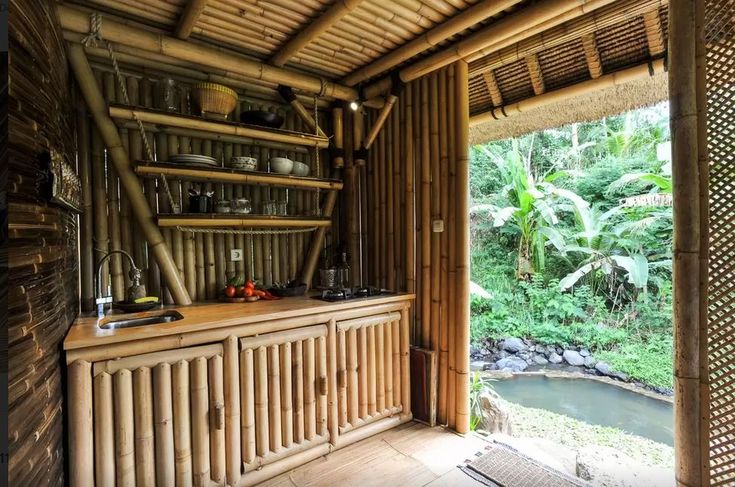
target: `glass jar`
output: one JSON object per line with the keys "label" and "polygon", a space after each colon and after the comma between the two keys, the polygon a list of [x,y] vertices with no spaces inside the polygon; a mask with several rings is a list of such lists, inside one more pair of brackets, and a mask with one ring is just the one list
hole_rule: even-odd
{"label": "glass jar", "polygon": [[219,200],[215,205],[215,212],[218,213],[230,213],[232,212],[232,208],[231,203],[229,200]]}
{"label": "glass jar", "polygon": [[288,206],[286,201],[284,200],[280,200],[276,202],[276,214],[280,216],[287,216],[288,212],[287,207]]}
{"label": "glass jar", "polygon": [[236,198],[231,201],[231,208],[233,213],[244,214],[248,214],[252,212],[252,207],[249,199],[245,198]]}
{"label": "glass jar", "polygon": [[277,213],[277,206],[275,200],[265,200],[262,204],[262,214],[267,215],[276,215]]}
{"label": "glass jar", "polygon": [[170,112],[176,112],[180,111],[179,89],[174,79],[170,78],[164,78],[159,81],[159,103],[162,110]]}

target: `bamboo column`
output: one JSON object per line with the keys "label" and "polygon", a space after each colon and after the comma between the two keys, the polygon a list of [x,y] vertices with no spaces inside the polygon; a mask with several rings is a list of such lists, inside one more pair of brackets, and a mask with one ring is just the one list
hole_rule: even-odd
{"label": "bamboo column", "polygon": [[154,487],[156,483],[154,443],[153,410],[153,399],[152,394],[151,371],[149,367],[141,367],[133,371],[133,381],[135,432],[136,486],[145,487]]}
{"label": "bamboo column", "polygon": [[292,393],[293,389],[292,372],[292,360],[291,342],[286,342],[280,346],[279,356],[280,358],[280,367],[282,375],[281,380],[281,389],[280,393],[281,399],[281,415],[282,437],[282,445],[286,448],[291,448],[293,441],[293,397]]}
{"label": "bamboo column", "polygon": [[270,451],[278,453],[282,448],[281,407],[280,370],[279,348],[278,345],[268,346],[268,395],[269,423],[270,429],[269,433],[270,443]]}
{"label": "bamboo column", "polygon": [[256,350],[255,361],[255,414],[256,436],[256,450],[257,456],[265,456],[269,450],[268,398],[268,387],[267,372],[268,368],[267,359],[267,350],[265,346],[261,346]]}
{"label": "bamboo column", "polygon": [[293,343],[292,350],[292,363],[293,371],[292,375],[294,382],[294,413],[293,417],[294,425],[294,440],[297,444],[301,444],[304,439],[304,384],[303,361],[303,342],[299,340]]}
{"label": "bamboo column", "polygon": [[80,273],[81,295],[81,310],[86,311],[94,310],[95,282],[94,271],[95,267],[93,238],[94,234],[94,216],[92,186],[92,169],[90,157],[90,124],[84,102],[80,100],[77,109],[77,138],[79,175],[82,188],[82,203],[83,211],[80,217],[80,226],[79,230],[80,240]]}
{"label": "bamboo column", "polygon": [[[449,311],[447,349],[448,347],[447,362],[447,423],[450,428],[456,428],[456,346],[455,332],[457,325],[456,298],[457,294],[456,289],[457,280],[456,267],[456,232],[457,224],[453,207],[448,227],[448,307]],[[455,113],[456,101],[454,96],[456,88],[454,65],[448,66],[447,109],[452,125],[456,119]],[[457,145],[454,136],[450,136],[448,142],[449,164],[449,187],[454,193],[456,185],[456,177],[457,159],[455,150]]]}
{"label": "bamboo column", "polygon": [[93,427],[92,414],[93,405],[92,390],[91,364],[85,361],[76,361],[69,366],[68,374],[69,394],[69,421],[71,433],[69,437],[70,458],[69,462],[70,470],[69,474],[72,485],[85,487],[94,485],[94,451],[92,431]]}
{"label": "bamboo column", "polygon": [[430,340],[431,350],[439,355],[440,302],[441,294],[440,242],[441,234],[433,229],[433,222],[439,220],[441,208],[440,173],[440,152],[439,115],[440,111],[438,77],[438,73],[434,72],[430,75],[429,84],[430,110],[430,177],[431,183],[430,192],[431,196],[430,213],[431,226],[430,231],[430,254],[429,258],[431,267],[430,278],[431,287],[430,294],[430,317]]}
{"label": "bamboo column", "polygon": [[236,485],[240,478],[241,467],[240,434],[240,403],[239,388],[238,342],[236,337],[230,335],[224,342],[224,354],[223,358],[224,374],[225,427],[226,477],[229,483]]}
{"label": "bamboo column", "polygon": [[[115,443],[112,378],[110,374],[103,372],[94,377],[94,452],[88,452],[87,462],[83,466],[88,470],[94,465],[95,485],[115,485]],[[75,455],[84,454],[85,450],[75,449],[70,451],[70,465],[79,464],[75,459]],[[74,408],[70,408],[70,417],[74,419]],[[84,404],[75,399],[69,404]],[[72,482],[74,478],[74,469],[70,470]],[[77,485],[94,485],[91,483],[83,482]],[[74,397],[70,388],[70,400]],[[94,458],[94,463],[90,462],[92,454]]]}
{"label": "bamboo column", "polygon": [[358,368],[358,347],[357,332],[353,327],[347,331],[348,337],[347,345],[348,347],[347,352],[348,394],[347,398],[348,410],[348,421],[354,427],[359,417]]}
{"label": "bamboo column", "polygon": [[69,58],[78,83],[88,106],[108,150],[108,155],[112,161],[132,206],[141,228],[159,265],[174,298],[178,304],[187,305],[192,303],[160,232],[153,219],[153,215],[141,190],[138,180],[130,166],[128,157],[124,150],[116,127],[106,112],[106,105],[97,85],[82,46],[77,44],[69,46]]}
{"label": "bamboo column", "polygon": [[[157,485],[173,485],[175,481],[175,458],[173,436],[173,410],[171,368],[168,363],[161,363],[155,367],[153,375],[154,398],[155,443],[156,479]],[[102,486],[111,484],[97,483]]]}
{"label": "bamboo column", "polygon": [[428,76],[420,80],[421,96],[421,157],[420,161],[421,175],[421,190],[420,194],[421,210],[421,290],[420,300],[416,305],[421,307],[421,347],[431,349],[432,324],[431,315],[431,234],[431,151],[430,124],[431,120],[429,102],[430,97]]}
{"label": "bamboo column", "polygon": [[706,297],[700,294],[701,211],[700,206],[700,181],[698,137],[698,114],[702,115],[697,104],[698,90],[704,90],[704,86],[697,86],[697,48],[695,40],[702,34],[697,29],[697,2],[682,0],[671,0],[669,16],[669,83],[674,215],[673,267],[674,271],[674,387],[675,475],[678,486],[702,486],[702,468],[704,460],[702,456],[700,396],[700,339],[700,320],[701,307],[706,303]]}
{"label": "bamboo column", "polygon": [[116,486],[135,486],[135,474],[136,466],[135,461],[134,422],[132,376],[130,370],[122,369],[115,373],[113,377],[114,399],[115,450],[116,456],[115,468]]}
{"label": "bamboo column", "polygon": [[[440,208],[441,218],[444,227],[440,239],[440,265],[441,269],[440,288],[444,290],[448,290],[448,240],[450,183],[449,182],[449,161],[448,132],[449,128],[448,97],[452,95],[447,92],[448,87],[447,78],[447,69],[442,69],[439,74],[440,119],[439,124],[440,148],[439,163],[441,168],[439,177],[441,189]],[[438,402],[437,409],[439,424],[446,424],[447,418],[447,388],[448,366],[448,343],[450,307],[448,292],[441,292],[439,346]]]}
{"label": "bamboo column", "polygon": [[[416,233],[414,168],[415,164],[414,160],[413,111],[413,87],[416,83],[411,83],[406,86],[405,98],[406,102],[402,135],[405,151],[403,165],[405,169],[405,178],[404,182],[405,190],[405,247],[406,291],[411,294],[416,292],[416,281],[415,277],[416,267],[415,240]],[[411,327],[413,327],[413,318],[414,312],[412,311],[410,316],[411,320]]]}
{"label": "bamboo column", "polygon": [[316,407],[315,388],[316,384],[315,371],[315,347],[314,338],[307,338],[304,354],[304,384],[305,388],[304,401],[305,403],[304,407],[305,439],[310,441],[313,440],[316,434]]}
{"label": "bamboo column", "polygon": [[175,471],[176,485],[191,485],[192,479],[191,429],[190,414],[189,379],[189,362],[181,360],[172,366],[172,383],[174,436]]}
{"label": "bamboo column", "polygon": [[456,113],[455,134],[456,172],[456,216],[456,258],[457,264],[456,288],[457,292],[455,325],[456,339],[455,343],[456,399],[456,430],[460,433],[468,433],[470,416],[469,405],[469,333],[470,329],[469,314],[470,284],[469,197],[469,117],[468,66],[466,62],[460,61],[455,64],[455,85]]}
{"label": "bamboo column", "polygon": [[225,433],[224,429],[225,417],[224,378],[223,363],[223,359],[221,355],[217,355],[209,358],[208,369],[209,392],[210,424],[211,480],[219,484],[224,484],[226,473]]}
{"label": "bamboo column", "polygon": [[242,410],[241,425],[242,431],[241,435],[243,462],[247,464],[252,463],[255,459],[256,455],[255,408],[256,402],[255,393],[253,351],[252,349],[247,348],[241,351],[240,358],[241,366],[240,385]]}
{"label": "bamboo column", "polygon": [[208,485],[210,477],[210,465],[209,410],[208,403],[209,395],[207,379],[207,360],[204,356],[191,360],[191,379],[190,383],[191,393],[191,414],[193,459],[192,463],[193,473],[193,483],[195,487],[202,487]]}
{"label": "bamboo column", "polygon": [[[338,342],[336,322],[331,319],[328,325],[327,339],[328,341],[327,348],[327,368],[326,372],[328,379],[328,393],[327,397],[328,403],[328,412],[326,415],[328,422],[328,429],[331,443],[335,445],[339,430],[340,415],[338,395],[339,380],[338,363],[340,358],[344,358],[344,348],[338,349],[337,342]],[[340,335],[341,339],[344,340],[344,331]],[[346,420],[346,413],[343,418]]]}

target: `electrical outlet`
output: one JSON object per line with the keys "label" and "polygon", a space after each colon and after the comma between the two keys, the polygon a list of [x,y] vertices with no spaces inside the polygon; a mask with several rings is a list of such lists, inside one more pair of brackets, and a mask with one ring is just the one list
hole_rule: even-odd
{"label": "electrical outlet", "polygon": [[242,249],[231,249],[231,256],[230,260],[234,262],[242,261],[243,259],[243,253]]}
{"label": "electrical outlet", "polygon": [[444,230],[444,221],[441,219],[437,219],[432,221],[432,232],[435,233],[442,233]]}

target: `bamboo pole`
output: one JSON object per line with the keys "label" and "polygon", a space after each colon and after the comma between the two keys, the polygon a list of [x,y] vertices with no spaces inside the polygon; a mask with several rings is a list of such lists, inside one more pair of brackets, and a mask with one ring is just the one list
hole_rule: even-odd
{"label": "bamboo pole", "polygon": [[210,416],[208,425],[209,425],[211,460],[211,480],[218,484],[224,484],[226,476],[226,466],[225,433],[224,429],[225,417],[224,379],[223,364],[223,360],[221,355],[215,355],[209,359],[208,368],[209,400]]}
{"label": "bamboo pole", "polygon": [[305,389],[304,398],[304,406],[305,412],[304,416],[305,430],[305,439],[310,441],[313,440],[316,434],[316,379],[315,374],[316,370],[315,355],[315,342],[314,338],[309,338],[305,340],[304,363],[304,385]]}
{"label": "bamboo pole", "polygon": [[[447,290],[449,285],[448,266],[448,256],[449,198],[450,189],[449,178],[449,149],[448,145],[449,129],[448,97],[452,95],[448,91],[447,69],[442,69],[439,74],[439,84],[440,114],[439,124],[440,148],[439,163],[441,168],[439,178],[441,187],[440,216],[444,226],[440,239],[440,265],[441,269],[440,284],[441,289]],[[437,407],[439,424],[446,424],[447,418],[448,343],[450,307],[448,292],[441,292],[439,346],[439,366],[438,403]]]}
{"label": "bamboo pole", "polygon": [[206,7],[208,0],[189,0],[186,4],[175,30],[175,36],[180,39],[187,39],[192,32],[199,18]]}
{"label": "bamboo pole", "polygon": [[368,415],[368,358],[367,331],[365,327],[362,327],[357,330],[358,338],[357,357],[358,355],[358,384],[357,388],[358,392],[359,418],[364,420]]}
{"label": "bamboo pole", "polygon": [[[392,356],[393,392],[393,408],[402,404],[402,387],[401,368],[402,364],[401,360],[400,341],[400,326],[401,328],[400,319],[391,322],[390,330],[391,336],[392,348],[391,352]],[[409,320],[408,326],[411,330],[410,313],[408,314]]]}
{"label": "bamboo pole", "polygon": [[78,83],[102,137],[108,149],[108,154],[113,163],[122,184],[129,198],[138,222],[165,277],[169,288],[176,302],[183,305],[191,304],[191,300],[175,267],[160,231],[153,222],[153,216],[136,177],[130,168],[128,157],[122,147],[121,141],[113,122],[107,117],[105,103],[97,85],[83,49],[80,45],[71,45],[69,49],[69,58]]}
{"label": "bamboo pole", "polygon": [[441,279],[440,256],[440,246],[441,234],[433,229],[433,223],[440,219],[441,203],[440,176],[440,167],[439,98],[438,73],[434,72],[429,78],[430,128],[430,179],[431,183],[430,190],[430,224],[431,228],[430,239],[430,255],[426,257],[430,260],[431,269],[430,276],[430,309],[430,340],[431,350],[439,354]]}
{"label": "bamboo pole", "polygon": [[348,422],[354,426],[359,418],[359,396],[358,373],[358,342],[356,329],[350,329],[347,336],[348,340],[347,343],[348,349],[347,353],[348,391],[347,401],[348,409]]}
{"label": "bamboo pole", "polygon": [[270,451],[277,452],[282,449],[281,408],[280,366],[279,350],[277,345],[268,346],[268,393],[269,427]]}
{"label": "bamboo pole", "polygon": [[[113,406],[112,376],[106,373],[102,373],[94,377],[94,453],[88,451],[89,455],[93,454],[94,462],[87,456],[84,466],[87,470],[94,464],[95,485],[115,485],[115,424]],[[70,451],[72,465],[80,463],[75,460],[75,456],[85,451],[76,449]],[[75,485],[94,485],[86,480]],[[84,404],[76,400],[69,404]],[[70,409],[70,414],[74,417],[74,409]],[[74,469],[69,473],[74,474]],[[90,431],[86,429],[79,431]],[[76,478],[72,475],[71,479]]]}
{"label": "bamboo pole", "polygon": [[247,464],[251,463],[255,460],[256,454],[255,427],[255,391],[254,376],[253,349],[249,348],[245,348],[240,352],[241,372],[240,378],[241,404],[243,413],[241,419],[242,434],[241,435],[243,462]]}
{"label": "bamboo pole", "polygon": [[697,37],[703,34],[697,30],[697,5],[691,1],[675,0],[670,3],[669,20],[669,73],[670,119],[672,142],[672,170],[674,209],[674,239],[673,243],[674,261],[674,384],[675,398],[674,409],[675,453],[675,475],[678,486],[702,486],[702,442],[700,376],[700,340],[705,339],[699,336],[701,307],[706,303],[706,297],[700,295],[701,211],[700,204],[699,135],[698,116],[704,116],[704,107],[698,107],[698,90],[704,90],[705,86],[697,86]]}
{"label": "bamboo pole", "polygon": [[316,374],[317,382],[317,393],[318,397],[317,408],[317,434],[322,437],[328,437],[328,426],[327,422],[328,410],[328,390],[329,388],[327,370],[328,366],[328,360],[327,339],[324,334],[316,339],[317,350],[317,370]]}
{"label": "bamboo pole", "polygon": [[[128,25],[106,18],[101,27],[100,33],[103,38],[112,42],[134,47],[140,50],[162,54],[177,59],[217,69],[227,65],[229,71],[257,80],[288,85],[300,90],[349,101],[357,99],[358,95],[356,90],[324,80],[317,76],[304,74],[254,61],[239,55],[214,47],[192,43]],[[82,34],[89,32],[89,21],[88,14],[82,10],[64,5],[57,5],[57,13],[63,29]]]}
{"label": "bamboo pole", "polygon": [[[168,363],[160,363],[155,367],[153,375],[154,396],[155,442],[156,479],[157,485],[173,485],[175,481],[175,458],[173,436],[173,411],[171,367]],[[111,485],[102,482],[97,485]]]}
{"label": "bamboo pole", "polygon": [[[361,253],[360,246],[361,240],[359,216],[360,212],[359,195],[360,188],[358,175],[359,167],[365,165],[365,160],[355,152],[351,164],[349,159],[347,163],[345,192],[348,205],[346,209],[347,243],[349,250],[349,255],[352,262],[351,269],[351,285],[360,285],[362,281],[360,257]],[[362,146],[364,117],[362,111],[353,112],[353,150],[357,152]]]}
{"label": "bamboo pole", "polygon": [[391,93],[386,98],[385,103],[381,109],[377,118],[374,122],[368,134],[363,143],[364,148],[369,149],[377,137],[381,129],[391,113],[395,104],[398,100],[398,96]]}
{"label": "bamboo pole", "polygon": [[395,270],[396,256],[394,252],[394,248],[395,234],[394,230],[396,205],[394,198],[394,186],[400,183],[394,177],[394,166],[397,165],[396,150],[400,144],[400,140],[396,137],[393,128],[395,121],[391,116],[386,127],[387,136],[386,151],[386,160],[384,164],[385,176],[383,183],[385,190],[386,197],[385,220],[386,266],[385,278],[386,282],[386,287],[390,289],[395,289]]}
{"label": "bamboo pole", "polygon": [[288,103],[299,118],[305,123],[312,133],[320,137],[326,137],[326,135],[320,127],[319,128],[312,114],[308,111],[300,100],[296,96],[291,88],[283,85],[279,85],[278,91],[282,98]]}
{"label": "bamboo pole", "polygon": [[420,299],[417,304],[421,306],[421,346],[430,350],[432,345],[431,286],[432,263],[431,258],[431,153],[430,109],[429,104],[430,97],[428,76],[420,80],[421,94],[421,157],[420,161],[421,175],[421,192],[420,196],[421,210],[421,288]]}
{"label": "bamboo pole", "polygon": [[[135,241],[133,235],[141,233],[134,221],[132,215],[132,208],[124,190],[120,195],[120,207],[121,237],[122,249],[134,257],[134,260],[141,269],[147,267],[147,258],[145,248],[145,242]],[[124,145],[126,139],[129,143],[129,148],[127,151],[132,159],[143,158],[143,153],[142,138],[139,131],[129,131],[127,140],[124,135],[124,131],[120,130],[121,136]],[[131,104],[140,105],[140,86],[137,78],[133,76],[128,76],[126,80],[126,87]],[[124,263],[124,273],[126,289],[130,284],[129,272],[130,270],[130,263],[126,260]]]}
{"label": "bamboo pole", "polygon": [[492,0],[486,0],[464,10],[455,16],[443,22],[421,36],[383,55],[375,61],[345,77],[342,81],[349,86],[353,86],[388,70],[451,37],[513,6],[518,0],[505,0],[500,2]]}
{"label": "bamboo pole", "polygon": [[[94,439],[92,434],[93,426],[92,414],[93,406],[93,394],[91,370],[91,363],[84,361],[76,361],[68,367],[69,403],[69,415],[70,433],[69,437],[70,459],[70,482],[76,486],[92,486],[94,482]],[[95,392],[99,388],[95,385]]]}
{"label": "bamboo pole", "polygon": [[269,452],[270,448],[269,443],[268,392],[268,369],[267,350],[265,346],[262,346],[257,349],[255,365],[255,414],[256,436],[256,452],[258,456],[263,457]]}
{"label": "bamboo pole", "polygon": [[154,487],[156,484],[153,415],[153,405],[151,371],[149,367],[141,367],[134,370],[133,375],[134,413],[136,480],[136,486],[145,487]]}
{"label": "bamboo pole", "polygon": [[388,208],[387,195],[387,167],[390,149],[390,140],[391,132],[387,131],[380,136],[377,166],[376,170],[377,174],[377,188],[376,197],[378,200],[378,214],[377,218],[378,232],[378,282],[380,287],[387,287],[388,261],[388,254],[387,250],[388,246],[387,229]]}
{"label": "bamboo pole", "polygon": [[189,362],[183,360],[173,364],[172,369],[173,413],[174,431],[175,474],[176,485],[192,485],[191,426],[190,419],[189,380]]}
{"label": "bamboo pole", "polygon": [[240,478],[241,467],[240,434],[240,399],[238,387],[239,381],[238,349],[237,338],[231,335],[224,340],[223,360],[224,372],[225,433],[226,471],[226,478],[229,483],[236,485]]}
{"label": "bamboo pole", "polygon": [[124,369],[117,372],[113,377],[115,422],[115,447],[116,459],[115,466],[116,486],[135,486],[136,467],[135,462],[134,422],[132,376],[130,371]]}
{"label": "bamboo pole", "polygon": [[191,360],[191,379],[190,383],[191,393],[192,457],[193,483],[195,487],[202,487],[209,484],[210,477],[210,459],[209,416],[207,373],[207,358],[199,357]]}
{"label": "bamboo pole", "polygon": [[292,393],[293,389],[292,372],[292,356],[291,343],[288,342],[281,345],[279,354],[281,362],[280,367],[282,372],[281,387],[281,414],[282,436],[282,443],[285,448],[290,448],[293,443],[293,400]]}
{"label": "bamboo pole", "polygon": [[255,128],[238,124],[210,121],[197,117],[189,117],[180,115],[129,107],[122,105],[112,105],[109,109],[109,116],[114,119],[125,120],[139,120],[146,123],[169,126],[189,130],[194,130],[258,140],[287,144],[291,144],[312,147],[327,148],[329,142],[326,138],[313,135]]}
{"label": "bamboo pole", "polygon": [[384,363],[383,367],[384,379],[384,409],[391,410],[394,406],[394,380],[393,345],[393,320],[384,324],[381,331],[383,338],[382,351]]}
{"label": "bamboo pole", "polygon": [[[109,237],[107,211],[105,164],[104,144],[98,129],[93,126],[92,132],[91,157],[94,215],[94,260],[95,264],[101,261],[104,256],[109,252]],[[100,280],[97,284],[97,288],[107,293],[109,286],[109,260],[103,263],[99,272]]]}
{"label": "bamboo pole", "polygon": [[455,64],[455,77],[456,121],[455,130],[456,176],[456,236],[457,240],[456,249],[457,270],[456,295],[457,314],[455,323],[456,339],[455,367],[456,371],[456,430],[461,433],[469,431],[470,412],[469,407],[469,333],[470,329],[469,316],[470,275],[469,208],[469,164],[468,145],[469,121],[468,64],[462,61]]}
{"label": "bamboo pole", "polygon": [[[450,215],[448,230],[448,298],[449,318],[447,366],[447,424],[451,429],[456,427],[456,375],[455,364],[456,360],[455,331],[457,326],[456,293],[457,278],[456,267],[456,231],[457,227],[454,208]],[[456,107],[455,92],[456,88],[455,75],[455,65],[448,66],[447,109],[452,124],[456,124]],[[457,159],[455,150],[457,145],[454,136],[448,138],[449,168],[449,187],[454,193],[456,185],[456,179]]]}
{"label": "bamboo pole", "polygon": [[385,344],[384,339],[384,331],[385,325],[382,324],[371,327],[373,335],[373,340],[375,348],[375,354],[372,356],[375,363],[375,386],[376,392],[375,405],[376,413],[381,414],[385,409],[385,367],[384,348]]}
{"label": "bamboo pole", "polygon": [[271,59],[271,63],[276,66],[283,66],[308,44],[328,30],[341,19],[359,6],[362,0],[340,0],[332,5],[312,22],[300,31],[285,44],[281,48]]}
{"label": "bamboo pole", "polygon": [[[335,342],[330,345],[335,348],[336,362],[334,374],[330,373],[330,377],[335,377],[335,392],[336,396],[333,400],[336,404],[336,415],[334,409],[335,405],[331,406],[333,417],[330,417],[330,436],[332,444],[336,441],[337,435],[340,427],[346,426],[348,421],[347,388],[347,338],[345,330],[330,330],[330,342],[335,331],[337,336]],[[332,356],[330,353],[330,361]]]}
{"label": "bamboo pole", "polygon": [[304,383],[303,360],[303,342],[300,340],[293,342],[292,351],[292,361],[293,373],[292,373],[294,389],[294,413],[293,417],[294,427],[294,440],[297,444],[301,444],[304,440]]}
{"label": "bamboo pole", "polygon": [[377,412],[376,403],[377,399],[376,382],[376,348],[375,325],[366,327],[367,341],[367,387],[368,395],[367,414],[370,416],[374,416]]}
{"label": "bamboo pole", "polygon": [[341,152],[344,146],[343,121],[343,110],[339,107],[332,108],[333,145],[337,152],[332,159],[332,168],[340,168],[344,167],[344,156]]}
{"label": "bamboo pole", "polygon": [[94,307],[95,283],[94,271],[95,267],[93,238],[94,234],[94,227],[92,177],[93,171],[90,158],[90,127],[84,103],[80,99],[77,109],[77,144],[79,175],[82,192],[82,212],[80,216],[80,274],[81,296],[81,310],[90,312]]}
{"label": "bamboo pole", "polygon": [[415,83],[407,85],[405,91],[405,110],[402,136],[405,149],[404,159],[402,164],[405,169],[404,189],[405,197],[405,247],[406,291],[411,294],[416,292],[416,282],[415,275],[416,267],[415,240],[416,232],[414,170],[415,165],[413,139],[413,88]]}
{"label": "bamboo pole", "polygon": [[400,329],[400,361],[401,377],[400,381],[401,385],[401,398],[402,414],[409,414],[411,410],[410,368],[410,359],[409,355],[410,341],[410,334],[407,308],[404,308],[401,313],[401,319],[399,323]]}

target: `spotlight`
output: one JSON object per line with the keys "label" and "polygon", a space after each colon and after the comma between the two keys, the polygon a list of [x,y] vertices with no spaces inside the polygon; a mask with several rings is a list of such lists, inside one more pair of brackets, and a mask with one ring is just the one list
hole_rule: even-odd
{"label": "spotlight", "polygon": [[360,101],[359,100],[355,100],[350,102],[349,106],[352,111],[357,111],[360,109],[361,105]]}

